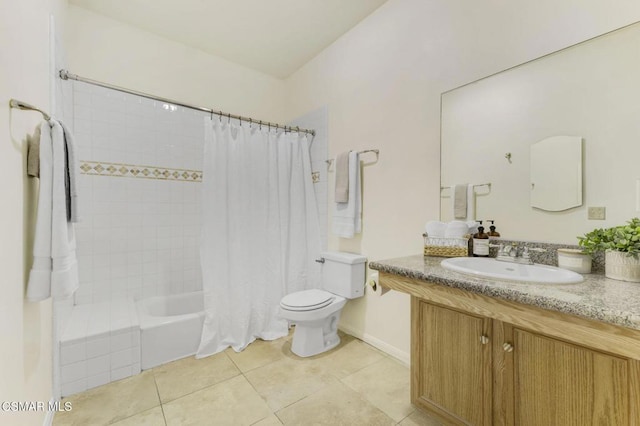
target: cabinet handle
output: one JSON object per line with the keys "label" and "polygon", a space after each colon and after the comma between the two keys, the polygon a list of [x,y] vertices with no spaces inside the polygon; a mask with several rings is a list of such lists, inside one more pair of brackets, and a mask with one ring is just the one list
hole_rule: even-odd
{"label": "cabinet handle", "polygon": [[480,340],[481,344],[485,345],[489,343],[489,337],[485,335],[482,335],[480,338]]}
{"label": "cabinet handle", "polygon": [[504,343],[503,346],[504,351],[508,352],[512,352],[514,349],[513,345],[510,343]]}

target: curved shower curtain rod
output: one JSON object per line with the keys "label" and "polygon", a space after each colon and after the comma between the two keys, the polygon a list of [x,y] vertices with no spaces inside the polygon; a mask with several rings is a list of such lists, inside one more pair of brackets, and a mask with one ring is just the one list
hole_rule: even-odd
{"label": "curved shower curtain rod", "polygon": [[225,118],[229,120],[234,119],[250,123],[251,125],[255,124],[261,127],[264,125],[270,128],[283,129],[287,132],[297,132],[310,134],[315,137],[315,130],[311,129],[302,129],[296,126],[289,126],[258,120],[252,118],[214,110],[213,109],[192,105],[162,97],[141,92],[125,88],[83,77],[70,73],[68,70],[62,69],[59,72],[59,77],[64,80],[74,80],[106,88],[163,102],[209,113],[213,115],[218,115],[220,119]]}

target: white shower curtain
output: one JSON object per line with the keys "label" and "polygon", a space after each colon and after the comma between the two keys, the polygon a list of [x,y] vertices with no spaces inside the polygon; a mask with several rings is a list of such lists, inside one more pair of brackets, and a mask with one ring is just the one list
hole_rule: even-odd
{"label": "white shower curtain", "polygon": [[238,125],[207,118],[205,122],[205,143],[202,190],[202,221],[201,259],[205,308],[205,318],[200,345],[196,357],[201,358],[221,351],[228,347],[240,351],[257,338],[271,340],[287,335],[287,322],[277,316],[279,303],[283,295],[296,291],[319,287],[319,266],[314,260],[319,257],[320,239],[318,216],[312,180],[309,151],[310,141],[307,135],[273,130],[245,123]]}

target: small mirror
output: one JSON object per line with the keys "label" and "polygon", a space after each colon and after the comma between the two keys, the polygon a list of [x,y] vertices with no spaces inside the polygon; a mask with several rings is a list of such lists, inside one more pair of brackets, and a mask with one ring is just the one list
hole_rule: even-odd
{"label": "small mirror", "polygon": [[531,198],[531,206],[541,210],[554,212],[567,210],[582,205],[582,138],[571,136],[554,136],[542,140],[531,145],[530,150]]}

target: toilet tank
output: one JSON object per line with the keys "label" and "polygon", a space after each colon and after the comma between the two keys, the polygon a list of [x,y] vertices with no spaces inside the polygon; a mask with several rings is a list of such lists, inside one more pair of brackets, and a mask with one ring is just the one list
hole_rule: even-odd
{"label": "toilet tank", "polygon": [[362,297],[364,293],[366,257],[358,254],[343,252],[328,251],[321,253],[324,262],[321,269],[321,276],[323,289],[334,294],[350,299]]}

